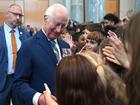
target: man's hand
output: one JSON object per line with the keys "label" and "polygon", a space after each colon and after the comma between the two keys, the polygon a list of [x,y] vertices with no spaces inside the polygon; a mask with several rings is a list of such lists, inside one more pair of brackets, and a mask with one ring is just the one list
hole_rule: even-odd
{"label": "man's hand", "polygon": [[38,102],[39,104],[40,105],[48,105],[46,103],[44,94],[42,94],[39,98]]}

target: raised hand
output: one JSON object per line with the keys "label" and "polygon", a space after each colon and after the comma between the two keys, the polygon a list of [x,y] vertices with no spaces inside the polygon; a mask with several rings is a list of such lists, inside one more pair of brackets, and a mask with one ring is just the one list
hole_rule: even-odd
{"label": "raised hand", "polygon": [[69,33],[65,33],[67,34],[63,35],[62,39],[70,45],[70,47],[71,49],[74,43],[72,37]]}
{"label": "raised hand", "polygon": [[126,68],[129,69],[130,67],[130,60],[128,54],[125,49],[124,46],[124,44],[122,42],[117,36],[114,32],[110,31],[107,33],[109,34],[108,39],[109,37],[111,46],[107,46],[104,48],[103,49],[103,54],[107,56],[105,57],[110,61],[115,63],[119,65],[121,65]]}

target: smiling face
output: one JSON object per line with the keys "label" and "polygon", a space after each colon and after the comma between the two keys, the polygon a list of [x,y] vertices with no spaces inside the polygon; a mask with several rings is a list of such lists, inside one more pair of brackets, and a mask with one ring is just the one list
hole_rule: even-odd
{"label": "smiling face", "polygon": [[12,5],[11,5],[6,15],[6,18],[5,23],[11,27],[11,28],[15,28],[17,26],[21,25],[22,18],[23,14],[22,16],[22,10],[20,6],[16,4]]}
{"label": "smiling face", "polygon": [[52,15],[54,16],[50,16],[46,15],[45,18],[44,16],[45,20],[44,30],[47,35],[48,38],[51,39],[55,39],[59,37],[60,35],[64,30],[66,26],[68,19],[68,15],[63,12],[65,11],[61,8],[57,8],[57,11],[56,9],[54,10]]}

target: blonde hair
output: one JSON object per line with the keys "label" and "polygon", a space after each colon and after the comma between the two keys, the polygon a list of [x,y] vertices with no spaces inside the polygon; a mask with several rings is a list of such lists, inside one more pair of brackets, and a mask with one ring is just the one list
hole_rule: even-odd
{"label": "blonde hair", "polygon": [[104,85],[105,89],[107,90],[108,87],[111,88],[112,92],[113,90],[114,97],[122,102],[126,105],[128,104],[128,101],[126,93],[126,86],[125,84],[119,76],[113,71],[111,69],[109,66],[102,63],[103,62],[100,55],[95,53],[91,51],[87,51],[79,53],[81,55],[87,58],[90,62],[96,66],[96,70],[101,80]]}
{"label": "blonde hair", "polygon": [[84,51],[86,52],[77,53],[87,58],[92,64],[96,66],[96,70],[103,83],[105,88],[107,87],[107,82],[105,78],[105,74],[104,69],[101,63],[100,62],[100,58],[99,60],[98,54],[95,53],[91,51]]}

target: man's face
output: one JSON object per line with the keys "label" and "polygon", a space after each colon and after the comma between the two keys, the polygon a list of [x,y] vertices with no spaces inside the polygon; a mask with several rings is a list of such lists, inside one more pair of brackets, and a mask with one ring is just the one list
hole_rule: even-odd
{"label": "man's face", "polygon": [[7,23],[11,28],[15,28],[17,26],[21,25],[22,19],[22,15],[23,17],[22,12],[22,11],[20,7],[15,5],[16,6],[12,6],[8,12],[7,15],[6,20],[7,18]]}
{"label": "man's face", "polygon": [[44,29],[46,33],[48,38],[51,39],[55,39],[59,37],[65,28],[68,20],[68,16],[64,15],[63,12],[59,12],[55,13],[56,14],[52,17],[49,17],[45,22],[45,29]]}

